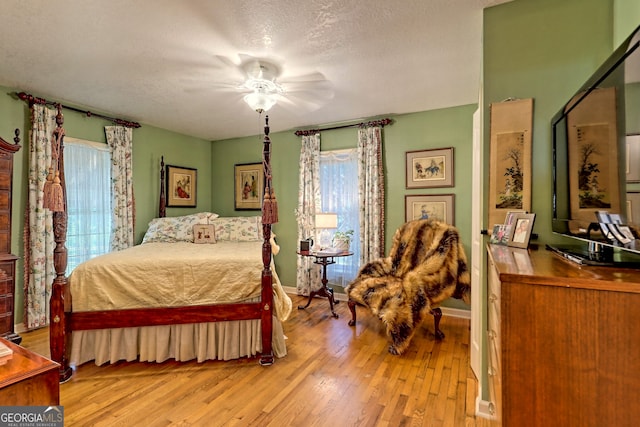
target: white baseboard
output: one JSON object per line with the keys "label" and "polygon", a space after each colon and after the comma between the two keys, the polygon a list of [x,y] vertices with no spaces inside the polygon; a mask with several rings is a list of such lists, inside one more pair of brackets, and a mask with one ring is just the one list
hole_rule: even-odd
{"label": "white baseboard", "polygon": [[[458,309],[455,308],[441,307],[442,312],[445,316],[469,319],[471,318],[471,314],[470,310]],[[297,288],[288,286],[283,286],[283,290],[288,294],[297,294]],[[347,301],[347,297],[346,294],[336,292],[334,295],[335,299],[339,301]]]}
{"label": "white baseboard", "polygon": [[19,334],[22,333],[26,332],[29,330],[25,327],[24,323],[14,324],[14,331]]}
{"label": "white baseboard", "polygon": [[480,397],[476,397],[476,416],[477,416],[488,419],[493,419],[493,416],[490,409],[491,405],[491,402],[484,400],[483,401]]}

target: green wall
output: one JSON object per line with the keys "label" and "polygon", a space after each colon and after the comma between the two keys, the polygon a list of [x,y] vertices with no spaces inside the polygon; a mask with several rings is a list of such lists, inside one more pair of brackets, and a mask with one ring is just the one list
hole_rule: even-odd
{"label": "green wall", "polygon": [[[534,232],[540,234],[539,243],[560,243],[564,239],[551,233],[551,200],[552,177],[551,164],[551,118],[581,86],[640,22],[640,4],[635,0],[517,0],[512,2],[486,9],[484,15],[484,55],[484,148],[485,170],[489,168],[489,104],[509,98],[534,98],[532,188],[532,211],[536,213]],[[482,379],[484,399],[488,398],[488,383],[486,376]],[[488,178],[485,173],[485,194],[488,194]],[[482,369],[486,373],[486,357]]]}
{"label": "green wall", "polygon": [[[455,224],[459,229],[469,256],[471,233],[471,185],[472,115],[478,106],[469,105],[452,108],[410,114],[391,116],[393,123],[383,129],[383,159],[386,177],[385,202],[386,221],[385,228],[385,247],[388,254],[394,231],[405,221],[404,196],[418,194],[455,194]],[[273,179],[279,206],[279,223],[273,226],[282,251],[275,258],[280,278],[284,286],[296,287],[296,276],[297,225],[295,220],[294,211],[297,206],[298,188],[298,169],[300,149],[300,137],[296,137],[293,131],[271,134],[272,149]],[[217,183],[212,205],[213,211],[223,216],[238,215],[256,215],[255,211],[234,211],[233,190],[233,164],[259,162],[262,150],[262,139],[253,137],[215,141],[212,148],[213,180]],[[454,179],[455,187],[417,190],[406,190],[405,185],[405,151],[440,148],[454,147],[455,174]],[[329,150],[357,147],[357,127],[321,132],[321,150]],[[463,304],[453,300],[448,302],[448,306],[468,308]],[[270,114],[270,123],[277,123],[277,114]]]}
{"label": "green wall", "polygon": [[[179,134],[143,124],[142,127],[133,131],[133,178],[136,213],[135,234],[137,243],[141,242],[149,221],[157,215],[159,196],[159,170],[160,158],[164,155],[165,163],[198,169],[197,208],[167,208],[167,216],[175,216],[200,211],[211,210],[212,193],[211,188],[211,142],[206,140]],[[22,148],[15,154],[12,208],[12,253],[20,257],[17,266],[15,301],[15,322],[21,324],[23,317],[23,267],[24,251],[23,244],[24,212],[28,196],[27,178],[28,174],[28,139],[30,124],[28,104],[14,96],[16,89],[0,87],[0,134],[8,143],[13,141],[14,129],[20,129]],[[65,120],[64,126],[67,136],[99,142],[106,142],[104,127],[113,124],[105,120],[94,117],[89,118],[82,114],[63,109]]]}

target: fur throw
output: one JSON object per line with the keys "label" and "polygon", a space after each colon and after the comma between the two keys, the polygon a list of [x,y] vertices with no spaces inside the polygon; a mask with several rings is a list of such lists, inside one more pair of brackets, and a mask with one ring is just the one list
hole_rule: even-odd
{"label": "fur throw", "polygon": [[391,341],[389,351],[393,354],[401,354],[406,350],[416,330],[424,319],[429,314],[445,300],[451,297],[464,300],[468,305],[470,301],[470,277],[463,245],[456,227],[433,220],[419,220],[406,223],[396,231],[389,257],[369,262],[361,268],[356,279],[347,286],[346,291],[350,301],[367,307],[385,324],[387,333]]}

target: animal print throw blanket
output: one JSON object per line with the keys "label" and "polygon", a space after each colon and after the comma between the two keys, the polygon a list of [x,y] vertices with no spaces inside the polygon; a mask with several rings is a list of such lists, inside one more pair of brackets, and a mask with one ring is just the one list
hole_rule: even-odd
{"label": "animal print throw blanket", "polygon": [[361,268],[356,279],[347,286],[346,291],[350,301],[369,308],[373,314],[380,318],[385,325],[387,334],[391,341],[389,352],[393,354],[401,354],[406,350],[416,330],[426,316],[446,299],[451,297],[464,300],[468,305],[470,301],[470,277],[463,245],[456,227],[433,220],[418,220],[406,223],[396,231],[389,257],[376,260],[368,263]]}

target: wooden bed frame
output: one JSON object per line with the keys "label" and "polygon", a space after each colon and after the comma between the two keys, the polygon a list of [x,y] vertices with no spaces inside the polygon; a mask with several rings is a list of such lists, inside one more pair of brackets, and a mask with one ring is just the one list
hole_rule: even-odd
{"label": "wooden bed frame", "polygon": [[[72,312],[72,297],[65,272],[67,265],[67,250],[65,246],[67,225],[67,216],[66,212],[53,212],[54,237],[56,244],[54,251],[54,260],[56,276],[53,282],[50,303],[50,344],[51,358],[60,364],[59,371],[60,383],[69,380],[72,375],[72,370],[69,364],[72,331],[133,327],[256,319],[261,319],[261,329],[262,351],[259,361],[260,365],[271,365],[274,361],[272,342],[273,291],[272,286],[273,278],[271,270],[272,249],[270,241],[272,223],[278,222],[276,217],[265,218],[264,211],[262,224],[264,240],[262,246],[262,254],[263,266],[261,282],[261,300],[257,302],[174,307],[83,312]],[[268,115],[265,121],[263,147],[263,159],[266,189],[272,188],[270,168],[270,145]],[[160,193],[159,216],[164,217],[166,213],[166,203],[164,175],[164,162],[162,159],[160,177]],[[65,190],[63,152],[61,148],[59,159],[62,185]],[[62,128],[63,118],[59,109],[56,132],[65,132]]]}

